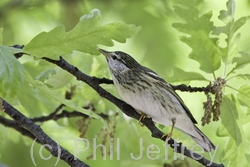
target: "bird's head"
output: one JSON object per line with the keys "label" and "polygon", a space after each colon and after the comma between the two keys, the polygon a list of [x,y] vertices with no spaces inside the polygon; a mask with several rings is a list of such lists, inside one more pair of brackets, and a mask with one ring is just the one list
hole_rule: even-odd
{"label": "bird's head", "polygon": [[120,72],[127,71],[127,70],[140,68],[141,66],[134,58],[127,54],[123,52],[119,51],[109,52],[105,50],[101,49],[98,50],[105,56],[108,63],[109,68],[113,71],[116,72]]}

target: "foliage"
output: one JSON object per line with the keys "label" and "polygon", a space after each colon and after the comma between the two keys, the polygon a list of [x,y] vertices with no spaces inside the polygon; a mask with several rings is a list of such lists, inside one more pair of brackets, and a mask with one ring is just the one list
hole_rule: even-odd
{"label": "foliage", "polygon": [[[61,57],[88,75],[99,77],[109,77],[105,60],[98,56],[97,46],[121,46],[117,43],[126,43],[129,48],[126,52],[136,52],[135,58],[159,71],[163,74],[173,67],[173,77],[167,77],[169,82],[192,83],[203,81],[207,87],[212,89],[210,93],[206,92],[207,101],[204,105],[205,112],[202,121],[202,125],[212,126],[211,121],[219,121],[216,132],[217,138],[210,139],[215,143],[220,140],[226,147],[219,146],[219,153],[216,152],[216,161],[220,161],[227,166],[247,166],[250,162],[247,158],[250,149],[249,136],[243,128],[249,121],[250,84],[242,81],[249,82],[250,78],[249,72],[245,72],[250,62],[250,54],[241,50],[241,38],[249,34],[240,32],[241,28],[245,26],[250,16],[245,16],[235,19],[236,5],[234,0],[227,1],[225,10],[221,10],[217,18],[212,18],[218,14],[213,10],[203,12],[202,8],[205,4],[203,0],[177,0],[168,2],[160,1],[150,1],[122,3],[112,8],[111,16],[107,19],[108,11],[107,6],[100,6],[106,13],[102,16],[98,9],[94,9],[88,14],[75,21],[71,30],[66,26],[60,25],[47,32],[40,32],[27,43],[23,49],[8,47],[7,40],[11,29],[0,27],[0,96],[26,115],[32,118],[39,117],[64,110],[71,112],[79,111],[89,116],[78,119],[67,118],[54,122],[50,121],[40,124],[51,137],[61,138],[60,142],[66,142],[65,147],[71,149],[71,143],[63,140],[79,136],[87,138],[97,138],[102,144],[111,146],[113,137],[127,139],[120,148],[123,152],[124,161],[120,162],[107,161],[105,166],[117,163],[121,166],[148,164],[158,166],[173,164],[174,154],[170,154],[167,160],[162,158],[158,161],[152,161],[143,156],[143,161],[132,161],[130,156],[131,150],[137,154],[140,149],[138,143],[140,137],[146,141],[144,145],[150,144],[161,145],[163,144],[150,138],[147,130],[137,126],[134,120],[126,121],[122,115],[117,113],[117,108],[103,99],[87,85],[79,81],[66,71],[44,60],[44,56],[56,61]],[[180,37],[176,43],[181,46],[180,40],[189,48],[184,50],[185,64],[192,66],[193,60],[199,64],[199,69],[188,72],[175,63],[180,59],[174,52],[181,53],[177,47],[172,47],[173,34]],[[5,128],[0,127],[0,137],[9,139],[15,143],[21,137],[14,132],[6,135]],[[93,152],[84,152],[79,159],[83,160],[90,159],[87,163],[98,166],[98,162],[93,160]],[[100,23],[121,18],[125,21],[134,23],[129,25],[122,22]],[[127,40],[138,33],[141,27],[135,26],[134,21],[139,25],[148,23],[136,37],[131,40]],[[185,160],[178,165],[187,165],[193,166],[198,165],[190,160]],[[84,6],[91,8],[97,4],[97,2],[84,1]],[[115,93],[111,85],[101,85],[111,93]],[[17,59],[14,53],[26,52],[21,58]],[[176,138],[180,137],[187,143],[181,133],[175,131]],[[172,25],[176,32],[167,27],[167,23]],[[125,17],[125,14],[138,13],[130,17]],[[32,143],[22,137],[28,146]],[[50,10],[56,9],[53,3]],[[165,156],[162,150],[159,157]],[[104,154],[102,149],[97,155]],[[7,118],[4,113],[0,113],[3,117]],[[143,58],[143,54],[151,56]],[[44,12],[47,18],[49,12]],[[68,3],[65,8],[69,10]],[[138,9],[144,9],[141,13]],[[176,15],[180,21],[176,21]],[[66,22],[72,22],[69,18]],[[119,142],[113,140],[113,144]],[[109,127],[106,131],[104,126]],[[5,8],[0,8],[2,12]],[[35,16],[27,14],[31,17]]]}
{"label": "foliage", "polygon": [[100,11],[96,9],[93,9],[90,14],[82,16],[78,24],[69,32],[65,32],[64,26],[59,26],[55,28],[49,32],[43,32],[39,34],[34,38],[25,46],[24,51],[32,55],[34,55],[38,58],[46,57],[54,59],[58,59],[58,56],[72,53],[73,50],[76,50],[91,54],[98,55],[99,53],[96,48],[97,48],[97,44],[102,44],[108,46],[112,46],[113,44],[112,39],[122,43],[126,42],[126,38],[131,37],[131,35],[136,33],[139,29],[132,25],[126,25],[123,23],[119,23],[117,22],[108,24],[104,26],[100,26],[100,22],[101,16]]}
{"label": "foliage", "polygon": [[[236,20],[235,17],[235,4],[234,0],[229,0],[227,3],[227,10],[222,10],[218,17],[224,24],[224,26],[215,26],[211,20],[212,14],[212,10],[201,15],[200,15],[199,11],[202,1],[203,0],[193,1],[191,3],[187,0],[178,0],[179,5],[174,6],[175,13],[184,19],[186,23],[174,23],[173,27],[180,31],[190,35],[188,36],[182,36],[181,40],[193,49],[189,56],[190,58],[196,60],[200,65],[200,69],[205,72],[213,74],[215,84],[224,85],[236,91],[232,93],[228,93],[225,89],[216,91],[223,91],[223,97],[221,96],[222,105],[220,109],[221,113],[220,117],[222,121],[217,133],[218,136],[230,136],[229,142],[227,144],[221,155],[222,161],[229,161],[227,166],[247,166],[249,162],[246,157],[246,154],[249,154],[249,141],[242,127],[246,122],[244,118],[249,117],[244,111],[245,110],[244,106],[248,105],[246,102],[250,100],[248,92],[249,90],[249,84],[241,85],[237,88],[233,88],[230,84],[229,80],[239,77],[249,80],[249,75],[247,74],[237,73],[237,70],[249,64],[249,54],[242,51],[238,52],[238,43],[240,39],[240,34],[238,31],[246,22],[250,17],[250,16],[242,17]],[[225,47],[220,46],[221,41],[220,34],[224,33],[228,37],[225,39],[226,45]],[[215,72],[221,67],[221,62],[224,67],[222,76],[216,76]],[[245,102],[243,106],[240,102],[243,97]],[[232,65],[230,70],[228,71],[228,65]],[[239,53],[241,57],[236,57]],[[234,77],[230,77],[233,73]]]}
{"label": "foliage", "polygon": [[[81,17],[80,21],[73,30],[67,33],[63,31],[63,26],[59,26],[47,33],[43,32],[35,37],[25,47],[23,51],[17,50],[16,52],[25,52],[38,58],[46,57],[56,59],[60,56],[67,57],[66,55],[72,53],[72,51],[77,50],[83,51],[92,54],[96,54],[97,50],[97,44],[104,44],[109,46],[113,45],[112,39],[116,40],[120,42],[125,42],[127,38],[136,33],[139,29],[132,25],[128,26],[122,23],[112,23],[105,26],[100,26],[100,21],[101,15],[99,10],[95,9],[89,14]],[[94,113],[77,106],[70,101],[65,99],[59,91],[55,89],[59,86],[55,84],[60,84],[59,88],[66,85],[72,80],[71,76],[62,86],[61,84],[62,82],[55,83],[52,88],[53,89],[49,89],[46,84],[37,80],[32,79],[28,71],[22,72],[25,74],[20,75],[20,71],[24,71],[23,67],[9,50],[5,47],[1,47],[1,57],[3,61],[3,66],[6,72],[3,72],[1,77],[2,79],[1,84],[2,82],[2,95],[4,98],[8,97],[4,94],[9,93],[9,96],[13,98],[16,95],[17,91],[20,87],[20,82],[23,82],[23,80],[32,85],[43,93],[65,105],[77,111],[80,111],[94,118],[103,119]],[[44,78],[44,76],[48,76],[48,70],[38,76],[39,79]],[[27,106],[27,101],[19,100],[24,107]],[[64,78],[69,74],[65,73],[61,75],[60,74],[60,78]],[[29,89],[25,90],[26,94],[30,91],[33,91],[33,87]],[[23,99],[22,95],[19,94],[19,98]],[[62,70],[57,70],[58,75]],[[52,75],[53,79],[57,75]],[[15,64],[10,64],[10,62],[17,63]],[[10,76],[5,76],[6,73]],[[89,31],[83,31],[87,29]]]}

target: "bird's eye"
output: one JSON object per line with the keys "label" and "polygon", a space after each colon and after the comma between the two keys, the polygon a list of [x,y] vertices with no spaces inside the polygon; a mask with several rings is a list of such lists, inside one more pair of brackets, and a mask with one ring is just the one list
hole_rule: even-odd
{"label": "bird's eye", "polygon": [[118,58],[114,55],[111,56],[113,60],[116,60]]}

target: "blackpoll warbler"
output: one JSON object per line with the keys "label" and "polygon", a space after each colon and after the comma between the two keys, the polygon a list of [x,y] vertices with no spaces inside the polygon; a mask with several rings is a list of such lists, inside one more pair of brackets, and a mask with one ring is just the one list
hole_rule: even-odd
{"label": "blackpoll warbler", "polygon": [[171,137],[174,126],[182,131],[187,134],[197,142],[205,151],[209,152],[215,149],[214,144],[193,124],[197,123],[189,110],[182,100],[178,95],[167,82],[158,75],[153,71],[148,68],[141,65],[133,58],[129,55],[123,52],[117,51],[113,52],[109,52],[102,49],[98,50],[106,57],[107,61],[113,80],[115,86],[119,94],[124,101],[129,104],[139,112],[150,117],[157,123],[167,126],[172,125],[171,133],[166,136]]}

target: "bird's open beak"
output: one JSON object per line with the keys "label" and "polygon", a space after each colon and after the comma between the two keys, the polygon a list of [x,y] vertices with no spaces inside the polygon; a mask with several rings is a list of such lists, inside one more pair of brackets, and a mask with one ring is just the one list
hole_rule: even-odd
{"label": "bird's open beak", "polygon": [[108,51],[98,48],[99,51],[108,59],[110,56]]}

